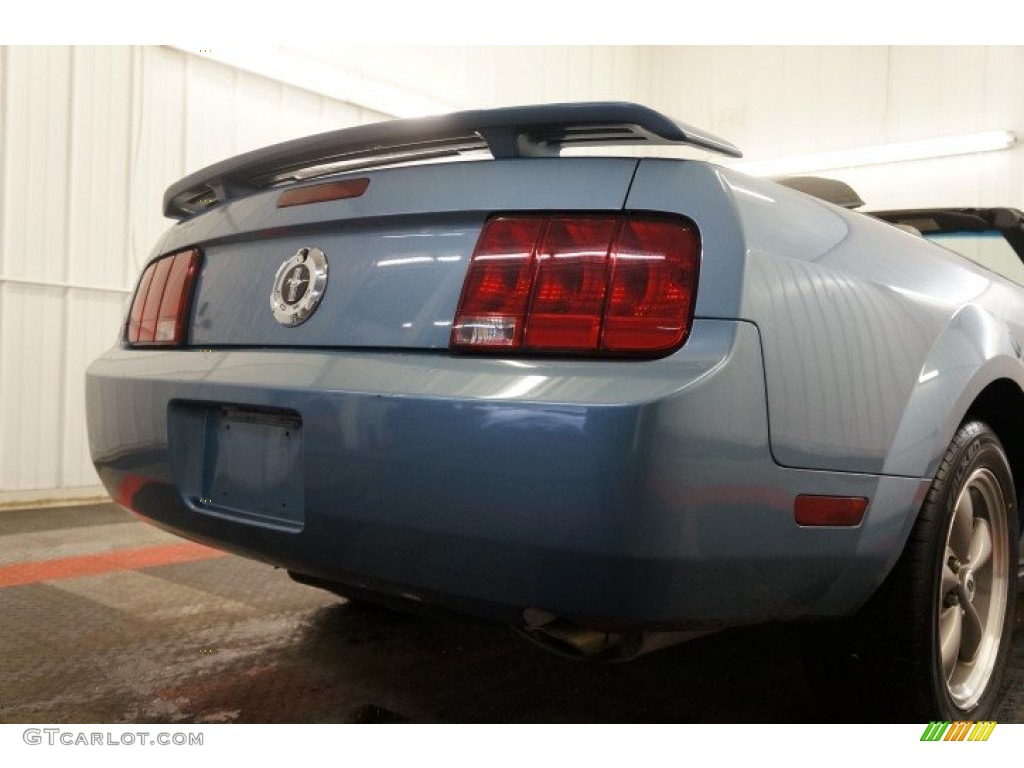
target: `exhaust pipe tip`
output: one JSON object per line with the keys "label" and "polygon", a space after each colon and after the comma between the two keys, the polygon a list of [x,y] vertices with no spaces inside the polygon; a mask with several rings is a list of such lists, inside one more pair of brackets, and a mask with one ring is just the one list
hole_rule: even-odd
{"label": "exhaust pipe tip", "polygon": [[553,653],[578,660],[609,661],[626,661],[649,652],[667,647],[712,633],[717,630],[685,630],[681,631],[633,630],[622,632],[609,632],[586,627],[542,610],[533,608],[522,611],[523,624],[515,628],[530,641]]}

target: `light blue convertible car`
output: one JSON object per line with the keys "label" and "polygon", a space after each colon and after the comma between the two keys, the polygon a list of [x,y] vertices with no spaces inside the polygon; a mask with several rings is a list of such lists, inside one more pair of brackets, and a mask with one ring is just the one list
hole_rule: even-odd
{"label": "light blue convertible car", "polygon": [[355,127],[272,146],[212,165],[170,186],[163,207],[176,222],[158,242],[138,284],[120,341],[88,368],[87,395],[91,451],[101,478],[117,502],[181,536],[286,568],[297,579],[359,600],[447,609],[505,622],[553,650],[588,658],[621,659],[708,631],[754,622],[799,620],[812,685],[824,698],[877,718],[979,720],[993,708],[1006,662],[1019,567],[1017,487],[1024,486],[1024,318],[1021,214],[1011,209],[856,213],[792,188],[696,160],[558,154],[562,147],[685,144],[736,157],[732,144],[633,103],[579,103],[489,110]]}

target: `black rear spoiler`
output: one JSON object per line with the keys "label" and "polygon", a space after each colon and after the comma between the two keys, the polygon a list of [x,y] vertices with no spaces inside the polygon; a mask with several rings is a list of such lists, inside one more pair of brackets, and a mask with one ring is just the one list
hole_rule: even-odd
{"label": "black rear spoiler", "polygon": [[288,181],[373,166],[459,155],[465,152],[488,150],[495,159],[555,155],[561,147],[637,144],[657,145],[684,144],[734,157],[743,155],[734,145],[705,131],[680,123],[650,108],[627,102],[582,102],[466,111],[446,115],[376,123],[319,134],[266,147],[213,164],[171,185],[164,194],[164,215],[181,220],[198,213],[212,205]]}

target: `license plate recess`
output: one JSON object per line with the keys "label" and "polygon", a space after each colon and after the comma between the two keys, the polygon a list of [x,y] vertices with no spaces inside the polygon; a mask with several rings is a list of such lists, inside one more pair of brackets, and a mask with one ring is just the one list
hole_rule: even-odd
{"label": "license plate recess", "polygon": [[300,531],[304,523],[302,442],[303,434],[301,417],[295,411],[187,403],[172,403],[169,416],[169,439],[178,490],[189,504],[203,511],[255,524]]}

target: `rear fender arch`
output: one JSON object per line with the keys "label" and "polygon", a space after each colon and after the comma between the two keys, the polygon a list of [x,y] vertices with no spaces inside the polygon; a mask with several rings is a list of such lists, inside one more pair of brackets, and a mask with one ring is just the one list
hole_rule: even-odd
{"label": "rear fender arch", "polygon": [[[873,583],[877,586],[889,575],[902,553],[937,470],[956,431],[983,394],[995,383],[1015,387],[1024,399],[1024,365],[1021,361],[1021,346],[1008,325],[976,306],[966,306],[955,314],[928,353],[909,397],[886,460],[878,495],[871,505],[888,511],[886,521],[875,529],[874,535],[864,538],[859,546],[860,562],[869,563],[874,559]],[[917,479],[917,493],[909,494],[905,486],[891,486],[892,481]],[[837,592],[845,586],[841,583],[836,585]],[[896,496],[885,495],[883,488]]]}
{"label": "rear fender arch", "polygon": [[977,306],[967,305],[955,314],[928,353],[909,397],[883,468],[883,474],[933,478],[953,436],[979,395],[992,383],[1003,379],[1013,382],[1024,392],[1024,366],[1021,343],[1008,325]]}

